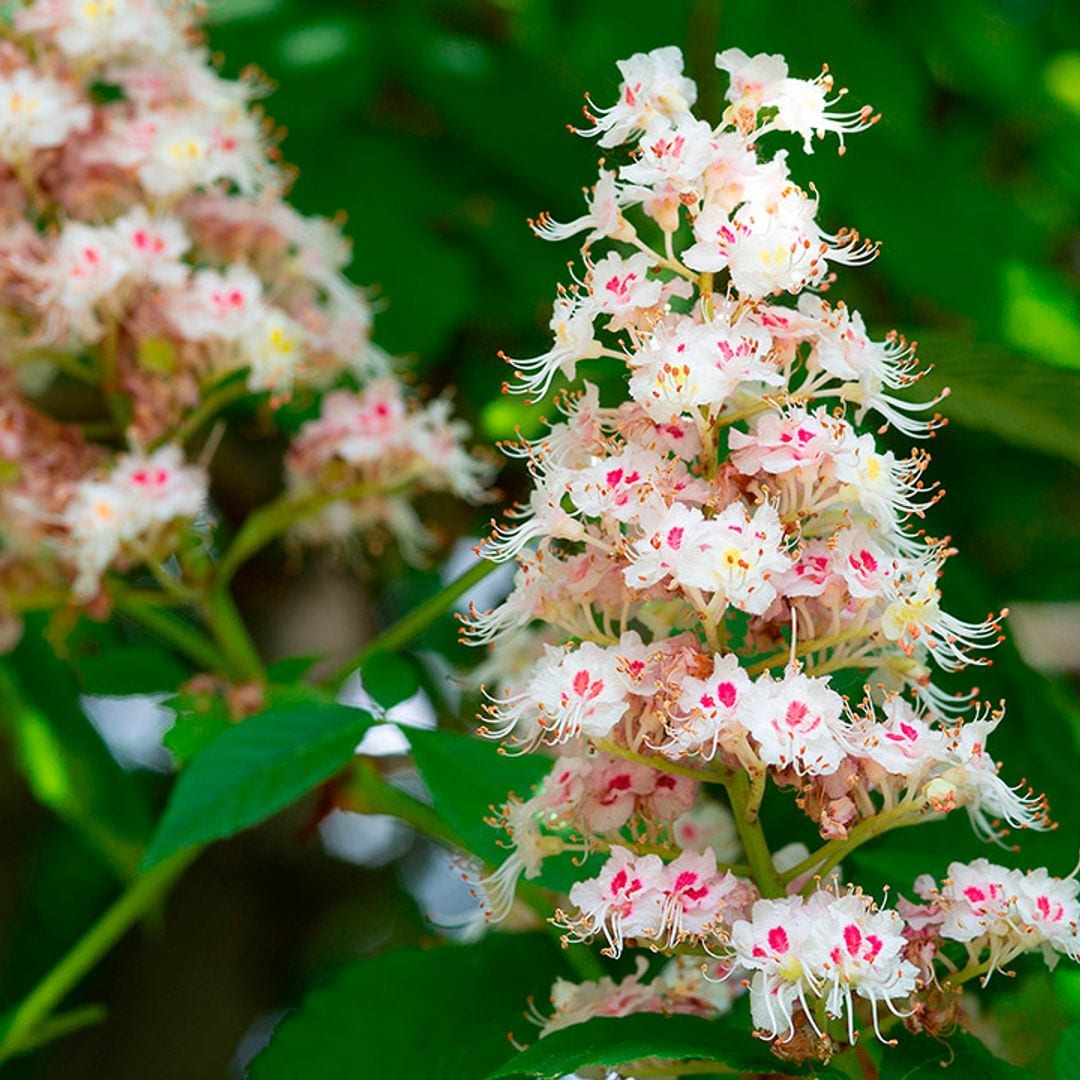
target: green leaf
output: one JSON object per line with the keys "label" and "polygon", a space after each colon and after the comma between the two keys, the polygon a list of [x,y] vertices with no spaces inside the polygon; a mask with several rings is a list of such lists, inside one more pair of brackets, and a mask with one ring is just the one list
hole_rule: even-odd
{"label": "green leaf", "polygon": [[1026,1080],[1028,1073],[995,1056],[985,1045],[972,1035],[959,1032],[940,1042],[927,1037],[903,1035],[895,1047],[885,1048],[882,1053],[880,1080],[939,1080],[943,1077],[974,1078],[981,1080]]}
{"label": "green leaf", "polygon": [[419,687],[419,679],[414,663],[399,653],[379,652],[366,661],[361,672],[364,690],[383,708],[389,709],[414,695]]}
{"label": "green leaf", "polygon": [[146,637],[141,629],[119,624],[115,621],[99,622],[83,616],[63,635],[62,644],[64,660],[73,671],[81,691],[85,693],[115,696],[172,692],[191,674],[191,668],[170,648],[151,638]]}
{"label": "green leaf", "polygon": [[189,669],[170,652],[153,645],[140,643],[116,643],[95,654],[76,659],[76,669],[83,691],[90,694],[122,696],[159,693],[165,691],[173,691],[189,676]]}
{"label": "green leaf", "polygon": [[163,703],[176,715],[173,724],[163,735],[162,741],[178,766],[184,766],[218,737],[233,723],[226,701],[220,694],[206,693],[181,693]]}
{"label": "green leaf", "polygon": [[359,740],[374,721],[368,713],[328,701],[277,706],[225,730],[190,762],[175,786],[143,866],[149,868],[171,854],[186,847],[232,835],[271,816],[331,776],[349,761]]}
{"label": "green leaf", "polygon": [[1064,1034],[1056,1049],[1054,1057],[1054,1068],[1058,1080],[1073,1080],[1080,1075],[1080,1025],[1072,1025]]}
{"label": "green leaf", "polygon": [[[409,740],[416,766],[431,795],[435,809],[466,845],[468,851],[493,866],[501,864],[508,855],[505,832],[489,824],[494,812],[505,803],[511,795],[526,799],[551,770],[551,760],[537,755],[512,755],[504,753],[494,741],[444,731],[403,727],[402,731]],[[568,854],[546,859],[535,883],[565,894],[574,882],[596,873],[605,856],[594,853],[583,862],[578,855]]]}
{"label": "green leaf", "polygon": [[[225,731],[239,722],[240,718],[231,714],[228,702],[217,689],[201,691],[184,691],[163,703],[175,713],[174,723],[164,734],[162,742],[173,756],[178,765],[185,765]],[[271,683],[264,688],[262,706],[255,711],[262,713],[281,706],[319,707],[327,701],[325,695],[316,688],[305,684],[289,683],[283,684]],[[281,678],[281,673],[273,664],[267,671],[267,678]],[[300,667],[284,660],[286,675]]]}
{"label": "green leaf", "polygon": [[283,684],[299,682],[305,677],[319,660],[319,656],[297,655],[283,658],[266,665],[266,677],[269,682]]}
{"label": "green leaf", "polygon": [[1008,441],[1080,464],[1080,372],[1044,363],[1003,347],[930,332],[919,336],[919,356],[936,366],[911,392],[911,398],[928,397],[948,384],[954,393],[941,406],[943,413],[960,425],[991,432]]}
{"label": "green leaf", "polygon": [[511,1058],[489,1075],[488,1080],[523,1077],[558,1078],[590,1065],[609,1068],[649,1058],[678,1062],[695,1061],[716,1062],[718,1072],[755,1073],[831,1078],[845,1075],[828,1066],[809,1067],[780,1061],[762,1042],[755,1040],[741,1012],[713,1020],[681,1015],[640,1014],[617,1018],[597,1018],[552,1033]]}
{"label": "green leaf", "polygon": [[506,1058],[509,1033],[521,1040],[535,1036],[535,1029],[521,1018],[529,997],[547,1001],[554,980],[565,973],[560,952],[546,936],[493,934],[473,945],[399,950],[343,969],[330,983],[310,993],[298,1012],[285,1018],[251,1069],[252,1080],[340,1080],[346,1077],[397,1077],[403,1080],[478,1080]]}
{"label": "green leaf", "polygon": [[414,761],[440,815],[466,843],[470,851],[495,866],[505,859],[507,851],[499,842],[505,835],[485,822],[497,808],[507,801],[509,791],[525,799],[550,770],[551,761],[539,755],[508,755],[501,752],[497,743],[479,738],[442,731],[402,727],[413,751]]}
{"label": "green leaf", "polygon": [[81,834],[123,878],[134,875],[150,832],[151,814],[140,782],[117,763],[80,707],[77,687],[68,667],[56,656],[45,639],[41,619],[28,618],[26,632],[17,649],[0,668],[0,713],[7,722],[14,745],[16,760],[36,798]]}

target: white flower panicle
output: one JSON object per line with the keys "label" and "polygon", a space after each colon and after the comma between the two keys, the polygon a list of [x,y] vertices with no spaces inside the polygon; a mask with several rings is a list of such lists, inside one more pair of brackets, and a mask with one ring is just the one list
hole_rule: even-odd
{"label": "white flower panicle", "polygon": [[791,1039],[795,1034],[794,1010],[800,1008],[807,1024],[822,1036],[810,998],[822,1001],[827,1019],[846,1019],[848,1038],[854,1043],[854,1000],[856,996],[869,1002],[875,1033],[881,1038],[876,1007],[882,1002],[895,1015],[902,1016],[894,1002],[906,1000],[917,988],[918,969],[903,956],[907,943],[903,935],[904,921],[895,911],[877,908],[868,898],[854,891],[839,894],[821,889],[806,899],[799,897],[757,901],[747,919],[736,924],[730,935],[737,965],[753,973],[750,985],[751,1010],[756,1027],[768,1036]]}
{"label": "white flower panicle", "polygon": [[167,445],[150,454],[119,454],[110,473],[104,477],[87,476],[77,483],[62,516],[69,556],[78,573],[72,588],[75,599],[86,601],[98,591],[104,570],[127,551],[138,561],[170,552],[172,540],[162,533],[173,521],[194,519],[202,511],[207,499],[208,478],[203,468],[185,463],[181,448]]}
{"label": "white flower panicle", "polygon": [[[731,82],[719,125],[693,114],[697,94],[677,49],[663,48],[622,61],[618,100],[607,109],[588,102],[586,130],[606,152],[584,214],[561,224],[546,213],[530,224],[543,240],[582,238],[580,271],[556,293],[550,350],[526,360],[504,357],[517,373],[506,389],[540,399],[560,380],[556,418],[542,437],[503,448],[527,466],[533,489],[493,530],[481,554],[519,566],[508,596],[493,612],[471,610],[462,623],[465,640],[492,648],[484,733],[518,752],[557,754],[548,781],[526,802],[511,801],[494,823],[512,830],[510,858],[480,885],[494,919],[508,914],[520,875],[544,881],[548,858],[608,855],[599,869],[591,859],[554,918],[571,943],[599,940],[613,957],[632,946],[699,956],[745,975],[757,1031],[790,1061],[827,1060],[868,1024],[884,1040],[881,1008],[912,1027],[927,1023],[927,1000],[940,980],[964,975],[949,954],[957,935],[931,938],[932,917],[876,907],[855,886],[820,888],[848,851],[875,835],[966,808],[977,835],[1000,842],[1005,830],[1049,827],[1044,801],[1004,780],[985,743],[1005,714],[970,695],[945,693],[934,675],[988,662],[981,654],[1000,640],[1003,613],[970,623],[947,612],[938,586],[950,544],[927,534],[922,522],[943,492],[926,477],[930,455],[918,448],[905,457],[877,444],[882,429],[925,440],[945,422],[910,390],[922,373],[912,345],[894,331],[875,338],[861,314],[831,295],[837,268],[862,266],[879,251],[854,230],[823,225],[817,190],[797,185],[774,138],[793,133],[808,154],[818,139],[862,132],[878,119],[869,108],[846,109],[828,71],[809,81],[791,77],[783,57],[726,50],[716,60]],[[636,977],[575,992],[560,987],[553,1024],[664,1007],[665,997]],[[785,845],[773,860],[757,819],[768,784],[791,791],[826,843],[815,853]],[[1070,956],[1071,884],[1048,886],[1023,909]],[[1008,912],[993,931],[967,917],[966,927],[1003,961],[1036,938],[1016,930],[1024,890],[1012,882]],[[572,389],[580,365],[596,361],[625,372],[625,395],[608,401],[591,381]],[[663,778],[691,801],[676,812],[656,801]],[[854,697],[840,692],[841,673],[862,684]],[[932,911],[959,912],[944,890]],[[709,793],[725,787],[732,814]],[[710,825],[723,814],[738,836]],[[1042,889],[1045,870],[1023,879]]]}
{"label": "white flower panicle", "polygon": [[944,883],[939,888],[928,875],[915,882],[915,892],[928,903],[923,906],[905,904],[905,915],[921,936],[936,939],[939,950],[947,942],[960,942],[966,950],[970,974],[983,976],[984,985],[991,976],[1022,953],[1039,950],[1052,970],[1061,954],[1076,962],[1080,957],[1080,884],[1074,874],[1064,879],[1051,876],[1045,869],[1022,871],[1006,868],[981,858],[968,863],[950,863]]}
{"label": "white flower panicle", "polygon": [[[269,418],[295,394],[322,395],[319,418],[303,427],[286,458],[286,486],[301,519],[292,535],[314,543],[359,534],[374,548],[388,531],[405,554],[419,559],[435,541],[412,504],[418,493],[443,493],[480,502],[492,474],[491,465],[467,450],[468,431],[443,398],[423,402],[395,377],[390,360],[371,342],[371,308],[366,294],[344,277],[351,249],[337,222],[301,216],[284,199],[291,173],[279,162],[278,133],[254,102],[266,89],[253,74],[234,82],[221,77],[199,33],[200,5],[169,0],[32,0],[9,13],[0,76],[0,270],[6,321],[0,380],[32,438],[2,455],[19,476],[0,490],[6,572],[34,563],[60,590],[68,583],[80,604],[92,601],[108,568],[133,570],[149,556],[166,561],[183,530],[161,526],[194,518],[197,507],[150,497],[132,500],[119,479],[128,466],[114,448],[125,441],[135,462],[145,447],[169,447],[209,428],[216,412],[244,397]],[[36,400],[13,380],[19,363],[55,357],[55,367],[98,389],[111,419],[101,445],[84,439],[76,425],[50,426]],[[179,462],[154,452],[151,465],[185,477]],[[0,579],[0,604],[10,590]]]}

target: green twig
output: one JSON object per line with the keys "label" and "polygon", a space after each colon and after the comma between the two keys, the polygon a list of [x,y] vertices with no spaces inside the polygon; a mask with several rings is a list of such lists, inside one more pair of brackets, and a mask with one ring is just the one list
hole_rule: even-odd
{"label": "green twig", "polygon": [[0,1045],[0,1063],[34,1045],[38,1034],[53,1010],[115,943],[159,901],[201,849],[190,849],[179,853],[159,864],[132,884],[73,948],[45,977],[13,1012]]}
{"label": "green twig", "polygon": [[297,497],[293,492],[286,492],[249,515],[218,562],[214,579],[219,586],[227,584],[241,565],[273,540],[284,534],[293,523],[310,516],[337,501],[357,498],[376,493],[391,494],[379,486],[366,481],[338,490],[327,491],[304,497]]}
{"label": "green twig", "polygon": [[[851,629],[823,638],[807,640],[796,647],[795,657],[800,658],[821,650],[827,649],[854,639],[869,637],[874,631],[861,628]],[[791,652],[786,650],[747,666],[745,670],[748,675],[754,676],[772,668],[784,666],[789,662]]]}
{"label": "green twig", "polygon": [[47,1019],[34,1028],[23,1041],[16,1053],[23,1054],[32,1052],[54,1041],[104,1021],[108,1015],[104,1005],[92,1004],[76,1008]]}
{"label": "green twig", "polygon": [[416,637],[441,615],[448,610],[457,599],[495,570],[498,564],[481,560],[445,587],[437,594],[421,604],[389,628],[369,641],[356,655],[338,669],[326,682],[329,689],[336,690],[374,654],[400,649]]}
{"label": "green twig", "polygon": [[845,839],[829,841],[812,854],[783,873],[782,880],[786,883],[811,871],[823,877],[852,852],[870,840],[894,829],[916,824],[925,819],[924,808],[907,803],[903,803],[891,810],[878,813],[857,823],[849,832]]}
{"label": "green twig", "polygon": [[174,647],[200,668],[209,671],[221,671],[223,666],[222,652],[211,640],[185,620],[147,600],[122,593],[115,601],[116,609]]}
{"label": "green twig", "polygon": [[257,650],[228,590],[223,584],[213,588],[200,605],[207,624],[224,653],[231,678],[238,683],[262,679],[264,672],[262,661]]}
{"label": "green twig", "polygon": [[207,423],[218,413],[227,406],[247,394],[248,390],[243,378],[235,378],[211,389],[203,399],[174,432],[159,439],[158,444],[167,440],[183,446]]}
{"label": "green twig", "polygon": [[770,851],[755,808],[751,808],[751,783],[749,775],[743,771],[735,772],[726,786],[732,806],[732,810],[741,844],[751,868],[753,878],[764,898],[777,898],[785,895],[785,890],[778,873],[773,865]]}
{"label": "green twig", "polygon": [[992,960],[988,958],[982,962],[970,963],[954,975],[947,976],[943,981],[943,987],[948,988],[956,988],[973,979],[984,975],[991,970]]}
{"label": "green twig", "polygon": [[718,765],[707,770],[679,764],[658,755],[647,755],[630,749],[610,740],[593,740],[596,748],[617,757],[650,767],[656,771],[703,782],[723,784],[729,783],[733,775],[730,769]]}

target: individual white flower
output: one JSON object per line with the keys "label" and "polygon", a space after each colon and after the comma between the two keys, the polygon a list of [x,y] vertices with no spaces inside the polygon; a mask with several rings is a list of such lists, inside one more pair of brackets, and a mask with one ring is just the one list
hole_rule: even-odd
{"label": "individual white flower", "polygon": [[886,719],[879,723],[869,717],[853,726],[849,731],[848,742],[853,754],[870,760],[886,772],[895,776],[913,779],[924,775],[946,753],[948,742],[946,733],[929,725],[924,718],[917,715],[908,701],[896,694],[891,694],[881,706]]}
{"label": "individual white flower", "polygon": [[556,374],[561,371],[568,379],[574,376],[577,362],[602,355],[603,345],[595,338],[594,323],[598,310],[591,297],[560,295],[555,301],[549,325],[554,334],[554,344],[548,352],[535,357],[524,359],[511,358],[500,353],[503,359],[516,369],[517,380],[506,384],[506,389],[514,393],[528,393],[538,399],[546,395]]}
{"label": "individual white flower", "polygon": [[728,73],[730,77],[730,84],[725,96],[735,107],[755,113],[773,100],[788,72],[787,62],[778,54],[758,54],[751,57],[739,48],[730,48],[716,54],[715,61],[717,68]]}
{"label": "individual white flower", "polygon": [[876,257],[877,247],[862,241],[853,233],[830,235],[822,231],[815,221],[818,203],[794,184],[786,183],[777,193],[767,192],[746,201],[734,212],[728,225],[712,226],[705,238],[699,237],[699,246],[684,253],[684,262],[693,268],[704,270],[728,269],[735,287],[744,298],[759,299],[775,293],[797,293],[805,288],[821,284],[828,275],[830,262],[846,265],[862,265]]}
{"label": "individual white flower", "polygon": [[647,187],[664,184],[678,192],[700,191],[704,172],[712,164],[714,155],[712,127],[706,122],[687,118],[676,123],[658,122],[646,131],[639,144],[637,158],[630,164],[622,166],[618,175],[625,183]]}
{"label": "individual white flower", "polygon": [[75,600],[89,600],[99,588],[102,574],[119,552],[125,538],[132,534],[135,520],[134,502],[130,494],[105,481],[85,480],[78,484],[63,513],[62,520],[70,538],[68,548],[70,557],[78,572],[72,588]]}
{"label": "individual white flower", "polygon": [[808,154],[813,154],[812,137],[824,138],[827,131],[838,135],[841,155],[845,150],[844,133],[856,133],[867,129],[878,119],[869,105],[847,112],[835,112],[832,107],[842,101],[845,91],[841,91],[833,98],[828,98],[833,89],[832,76],[825,72],[814,80],[784,78],[772,86],[765,104],[777,111],[758,131],[759,136],[770,130],[793,132],[803,137],[803,151]]}
{"label": "individual white flower", "polygon": [[559,649],[546,646],[544,659],[530,679],[524,692],[496,700],[489,708],[490,714],[501,726],[490,733],[498,738],[506,735],[523,725],[530,740],[553,744],[565,743],[583,734],[595,738],[605,738],[629,707],[627,680],[620,670],[617,648],[603,649],[591,642],[584,642],[575,649],[569,646]]}
{"label": "individual white flower", "polygon": [[943,768],[938,785],[947,784],[947,794],[966,807],[976,832],[986,839],[1000,840],[1001,822],[1012,828],[1032,828],[1040,831],[1050,827],[1045,799],[1022,787],[1009,787],[999,775],[999,767],[987,750],[987,740],[1004,717],[1004,708],[992,713],[987,705],[971,719],[961,724],[940,757]]}
{"label": "individual white flower", "polygon": [[1011,909],[1021,875],[1016,871],[992,864],[983,857],[966,864],[955,862],[949,865],[946,883],[940,893],[939,901],[944,912],[941,935],[952,940],[969,942],[984,935],[1008,936],[1011,931]]}
{"label": "individual white flower", "polygon": [[854,995],[869,1001],[875,1034],[884,1042],[878,1023],[877,1004],[882,1001],[895,1016],[904,1016],[892,1002],[906,998],[917,989],[918,968],[904,957],[907,944],[904,921],[895,910],[876,908],[867,896],[857,893],[835,895],[819,891],[808,903],[808,908],[815,908],[814,939],[810,952],[818,954],[816,967],[822,979],[827,1015],[836,1018],[846,1017],[849,1042],[856,1042]]}
{"label": "individual white flower", "polygon": [[609,328],[616,329],[633,320],[640,310],[653,307],[660,301],[663,285],[659,280],[648,276],[652,261],[648,253],[637,253],[627,258],[612,252],[594,265],[590,272],[590,286],[596,312],[611,316],[608,323]]}
{"label": "individual white flower", "polygon": [[985,664],[987,660],[970,655],[973,650],[986,651],[1001,641],[1001,616],[990,615],[984,622],[977,624],[963,621],[943,611],[940,606],[940,592],[936,584],[936,570],[918,569],[913,575],[894,578],[887,586],[888,603],[881,617],[881,631],[887,640],[894,641],[910,656],[918,646],[925,646],[938,665],[945,670],[955,671],[970,665]]}
{"label": "individual white flower", "polygon": [[254,330],[243,342],[243,355],[249,367],[248,386],[252,391],[268,390],[287,393],[291,389],[298,370],[304,359],[304,329],[276,306],[265,313]]}
{"label": "individual white flower", "polygon": [[77,334],[90,341],[96,341],[104,330],[100,316],[101,308],[107,305],[131,268],[131,261],[119,245],[115,233],[108,226],[95,226],[69,221],[64,224],[48,261],[34,272],[42,284],[42,302]]}
{"label": "individual white flower", "polygon": [[896,575],[897,560],[889,555],[874,536],[864,527],[856,526],[840,530],[836,535],[832,550],[831,569],[842,578],[852,597],[861,600],[875,599],[885,595],[889,581]]}
{"label": "individual white flower", "polygon": [[630,588],[643,589],[666,580],[675,572],[676,563],[682,556],[683,550],[698,542],[705,519],[700,509],[677,502],[647,520],[646,535],[636,541],[632,560],[623,572],[627,584]]}
{"label": "individual white flower", "polygon": [[782,412],[769,410],[754,419],[749,432],[745,433],[733,427],[728,436],[732,462],[743,474],[752,475],[761,472],[778,475],[794,470],[811,471],[835,459],[846,442],[849,429],[846,424],[829,416],[824,407],[811,414],[804,407],[796,406]]}
{"label": "individual white flower", "polygon": [[758,678],[742,715],[742,721],[758,745],[761,761],[780,769],[790,768],[800,775],[826,775],[836,772],[846,754],[842,740],[844,701],[830,686],[827,678],[809,677],[801,673],[788,672],[779,681],[766,674]]}
{"label": "individual white flower", "polygon": [[548,214],[541,214],[536,222],[529,222],[536,235],[546,240],[555,241],[566,239],[588,230],[584,240],[585,245],[604,239],[631,241],[636,231],[626,220],[620,207],[620,187],[614,172],[601,168],[597,183],[591,191],[586,192],[588,213],[564,224],[556,222]]}
{"label": "individual white flower", "polygon": [[237,263],[228,267],[224,273],[208,269],[199,270],[193,275],[189,285],[171,295],[169,313],[177,332],[190,341],[218,340],[231,343],[242,343],[255,333],[266,313],[266,308],[262,300],[262,283],[247,265]]}
{"label": "individual white flower", "polygon": [[697,96],[696,84],[684,75],[682,53],[676,46],[657,48],[648,53],[638,53],[616,64],[623,78],[619,91],[619,98],[615,105],[605,109],[598,108],[590,101],[595,126],[579,133],[599,136],[598,141],[601,147],[614,147],[628,140],[634,133],[644,131],[657,117],[677,119],[687,115]]}
{"label": "individual white flower", "polygon": [[898,459],[892,451],[880,453],[871,434],[859,436],[845,448],[845,453],[836,457],[836,479],[848,487],[847,495],[860,506],[882,531],[895,533],[901,524],[911,516],[922,517],[937,498],[933,487],[928,488],[921,479],[926,463],[925,455],[917,452],[907,459]]}
{"label": "individual white flower", "polygon": [[607,953],[616,958],[621,955],[625,938],[655,937],[663,924],[665,865],[657,855],[637,856],[622,846],[614,845],[609,858],[597,878],[578,882],[571,887],[569,898],[581,912],[576,919],[564,919],[555,922],[569,931],[569,940],[584,941],[601,932],[608,942]]}
{"label": "individual white flower", "polygon": [[661,749],[665,755],[674,758],[687,754],[699,756],[704,760],[711,760],[731,729],[742,732],[745,709],[753,707],[752,682],[734,653],[713,656],[713,671],[704,679],[688,678],[683,681],[677,714],[668,721],[668,739]]}
{"label": "individual white flower", "polygon": [[557,837],[546,836],[541,830],[539,816],[541,809],[537,797],[526,801],[511,800],[503,809],[501,822],[511,840],[513,851],[493,873],[476,879],[475,884],[484,904],[484,916],[490,922],[500,922],[509,914],[514,902],[517,884],[523,875],[529,881],[539,876],[544,858],[561,851],[562,843]]}
{"label": "individual white flower", "polygon": [[114,488],[125,493],[132,503],[130,519],[134,531],[143,531],[156,524],[166,523],[177,518],[194,518],[201,512],[207,498],[208,476],[201,466],[186,464],[181,447],[167,444],[148,454],[121,454],[108,481]]}
{"label": "individual white flower", "polygon": [[78,483],[63,512],[62,521],[69,535],[64,547],[79,573],[72,588],[75,598],[82,601],[89,599],[98,589],[103,572],[127,544],[145,537],[156,527],[180,518],[193,518],[199,514],[206,501],[208,481],[204,469],[185,464],[180,447],[166,445],[149,454],[121,454],[111,474],[106,479],[88,478]]}
{"label": "individual white flower", "polygon": [[767,502],[759,506],[752,516],[742,503],[736,502],[700,527],[695,536],[696,543],[680,553],[673,579],[681,586],[699,589],[723,598],[724,603],[753,614],[762,614],[777,596],[770,577],[789,568],[793,561],[783,548],[784,532],[775,508]]}
{"label": "individual white flower", "polygon": [[793,1013],[796,1005],[801,1006],[810,1023],[814,1022],[807,994],[813,994],[818,983],[804,961],[813,930],[812,921],[807,915],[803,899],[797,896],[773,900],[758,900],[753,906],[749,919],[737,921],[731,929],[731,942],[738,965],[754,972],[750,988],[751,1011],[755,1027],[774,1036],[793,1035],[795,1030]]}
{"label": "individual white flower", "polygon": [[91,123],[91,109],[70,86],[47,76],[40,75],[28,68],[17,68],[9,74],[0,76],[0,158],[15,162],[24,161],[35,150],[63,145],[73,132],[85,131]]}
{"label": "individual white flower", "polygon": [[151,216],[144,206],[138,204],[111,224],[117,241],[117,248],[127,262],[129,276],[164,286],[181,286],[187,277],[187,270],[181,260],[191,245],[183,224],[177,218],[169,216]]}
{"label": "individual white flower", "polygon": [[1017,914],[1022,921],[1055,952],[1063,953],[1073,960],[1080,959],[1080,903],[1078,899],[1080,884],[1074,876],[1064,879],[1052,877],[1044,867],[1034,870],[1029,870],[1017,884],[1015,904]]}

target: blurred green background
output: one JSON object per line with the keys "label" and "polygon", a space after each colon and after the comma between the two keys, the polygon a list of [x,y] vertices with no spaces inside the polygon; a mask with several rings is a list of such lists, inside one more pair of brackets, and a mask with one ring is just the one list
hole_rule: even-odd
{"label": "blurred green background", "polygon": [[[934,531],[951,533],[962,553],[945,578],[948,607],[966,618],[1004,604],[1020,605],[1020,642],[1039,675],[1007,644],[981,686],[987,697],[1009,696],[1010,714],[991,748],[1013,781],[1025,776],[1050,795],[1059,831],[1025,839],[1023,860],[1065,875],[1075,860],[1080,814],[1074,806],[1080,624],[1076,615],[1080,452],[1080,220],[1080,5],[1067,1],[674,0],[351,3],[322,0],[217,0],[210,5],[210,41],[230,75],[254,62],[279,85],[266,110],[288,129],[284,157],[299,168],[294,200],[305,212],[348,213],[356,281],[375,284],[382,302],[375,338],[389,351],[409,357],[426,386],[456,387],[461,409],[486,443],[534,426],[539,412],[498,394],[505,370],[495,351],[527,356],[546,349],[549,303],[574,249],[534,240],[524,221],[544,208],[563,220],[579,213],[581,188],[595,178],[595,145],[564,130],[579,119],[584,90],[605,104],[617,87],[616,59],[665,44],[681,44],[701,91],[699,112],[717,120],[723,88],[711,63],[718,47],[784,53],[794,74],[812,76],[826,60],[855,103],[870,102],[884,118],[840,159],[829,141],[794,167],[799,180],[817,182],[826,228],[852,225],[883,243],[882,257],[866,271],[842,271],[836,292],[861,309],[878,337],[896,325],[937,368],[926,385],[951,384],[950,425],[936,440],[933,473],[950,491],[933,516]],[[200,1079],[238,1074],[279,1011],[332,966],[429,934],[415,897],[432,849],[400,835],[381,869],[334,860],[310,837],[310,805],[205,855],[169,901],[167,932],[133,934],[81,992],[109,1007],[110,1020],[10,1069],[13,1077]],[[113,879],[71,833],[36,806],[5,754],[1,776],[0,1005],[15,999],[93,918],[114,891]],[[998,980],[984,999],[998,1048],[1038,1076],[1052,1076],[1053,1046],[1080,1009],[1080,976],[1032,962],[1018,981]],[[962,819],[871,851],[851,868],[870,888],[982,853]],[[240,581],[242,603],[257,622],[282,599],[317,587],[277,552],[258,562]],[[431,583],[416,575],[394,590],[358,585],[335,633],[359,636]],[[280,650],[305,652],[304,621],[299,630]],[[522,477],[508,470],[501,483],[511,495],[522,490]],[[451,653],[449,628],[426,644]],[[161,798],[162,778],[146,776],[152,798]],[[475,534],[486,515],[454,524]],[[263,641],[277,642],[279,627],[263,626]]]}

